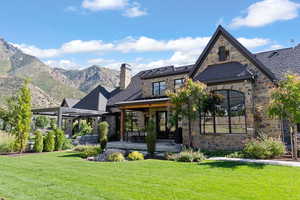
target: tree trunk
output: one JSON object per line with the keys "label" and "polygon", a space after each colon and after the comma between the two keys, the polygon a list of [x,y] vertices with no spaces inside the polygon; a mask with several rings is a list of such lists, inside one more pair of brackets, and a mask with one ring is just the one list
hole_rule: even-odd
{"label": "tree trunk", "polygon": [[189,136],[189,147],[192,147],[192,134],[191,119],[191,112],[190,114],[191,111],[190,106],[190,102],[188,102],[188,122]]}

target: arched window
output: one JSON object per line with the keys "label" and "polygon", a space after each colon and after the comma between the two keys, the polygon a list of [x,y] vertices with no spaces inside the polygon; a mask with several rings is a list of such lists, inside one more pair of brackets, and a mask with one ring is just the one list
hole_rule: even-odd
{"label": "arched window", "polygon": [[213,111],[201,114],[200,119],[201,123],[200,124],[200,132],[203,133],[246,133],[246,128],[245,105],[245,98],[243,93],[238,91],[232,90],[217,90],[213,92],[221,97],[221,103],[214,105]]}

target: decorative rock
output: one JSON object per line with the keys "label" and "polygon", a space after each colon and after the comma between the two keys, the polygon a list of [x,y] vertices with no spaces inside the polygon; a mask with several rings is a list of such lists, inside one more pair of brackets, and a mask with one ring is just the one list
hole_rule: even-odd
{"label": "decorative rock", "polygon": [[106,151],[96,157],[95,156],[95,161],[100,161],[104,162],[102,161],[107,161],[107,158],[110,154],[118,152],[123,154],[124,156],[126,153],[126,151],[125,150],[117,149],[107,149]]}

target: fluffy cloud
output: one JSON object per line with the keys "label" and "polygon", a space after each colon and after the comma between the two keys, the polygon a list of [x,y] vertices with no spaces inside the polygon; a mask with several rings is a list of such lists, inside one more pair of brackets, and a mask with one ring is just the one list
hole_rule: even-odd
{"label": "fluffy cloud", "polygon": [[110,43],[104,43],[103,41],[99,40],[81,41],[83,40],[73,40],[62,45],[60,49],[61,52],[65,54],[74,53],[94,52],[99,51],[104,51],[112,49],[114,45]]}
{"label": "fluffy cloud", "polygon": [[45,61],[45,65],[46,64],[54,68],[72,69],[75,69],[80,67],[79,65],[69,60],[64,59],[62,60],[49,60]]}
{"label": "fluffy cloud", "polygon": [[141,8],[140,4],[135,2],[131,7],[127,8],[123,14],[125,16],[131,18],[133,18],[141,16],[147,15],[147,12],[145,10],[141,10]]}
{"label": "fluffy cloud", "polygon": [[300,7],[300,4],[294,2],[289,0],[265,0],[258,2],[251,5],[247,8],[247,12],[246,16],[242,17],[237,17],[233,19],[230,25],[232,27],[239,27],[243,26],[254,27],[260,27],[278,21],[288,20],[296,18],[298,15],[298,11]]}
{"label": "fluffy cloud", "polygon": [[126,0],[84,0],[82,3],[82,7],[92,11],[110,10],[116,10],[125,8],[128,4],[128,1]]}
{"label": "fluffy cloud", "polygon": [[[32,45],[20,44],[13,44],[22,50],[26,53],[40,58],[46,58],[57,57],[62,56],[67,54],[90,53],[102,53],[110,51],[117,52],[127,53],[136,52],[151,52],[174,51],[178,58],[180,54],[183,57],[183,54],[188,55],[192,52],[197,52],[199,55],[203,49],[209,41],[210,37],[186,37],[170,40],[158,40],[148,37],[142,36],[136,39],[129,37],[122,40],[111,43],[109,41],[108,43],[100,40],[91,40],[87,41],[79,40],[74,40],[67,42],[63,44],[59,48],[55,49],[41,49],[37,47]],[[270,43],[270,39],[260,38],[244,38],[242,37],[237,39],[248,48],[253,49],[259,47],[264,46]]]}
{"label": "fluffy cloud", "polygon": [[136,2],[132,2],[128,0],[83,0],[82,5],[82,7],[91,11],[95,11],[112,10],[123,10],[123,16],[130,17],[128,18],[133,18],[143,16],[148,14],[146,11],[141,9],[141,5],[140,4]]}

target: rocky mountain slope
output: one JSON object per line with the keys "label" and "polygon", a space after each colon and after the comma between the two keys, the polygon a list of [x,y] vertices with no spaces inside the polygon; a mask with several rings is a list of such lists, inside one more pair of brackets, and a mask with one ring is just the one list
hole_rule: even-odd
{"label": "rocky mountain slope", "polygon": [[35,107],[57,106],[61,102],[63,98],[80,98],[87,94],[88,92],[99,84],[105,84],[102,86],[111,87],[116,87],[118,83],[119,75],[117,71],[95,66],[82,70],[71,70],[71,71],[60,69],[54,69],[45,64],[37,58],[26,54],[3,39],[0,39],[0,105],[4,105],[5,99],[15,93],[20,87],[25,78],[30,78],[31,82],[33,105]]}
{"label": "rocky mountain slope", "polygon": [[54,69],[54,72],[58,72],[64,75],[70,80],[71,80],[74,86],[82,91],[87,92],[91,91],[93,89],[100,84],[104,87],[109,88],[114,88],[118,85],[119,81],[119,71],[113,70],[95,65],[94,65],[90,67],[82,70],[71,70],[57,69],[59,68]]}

